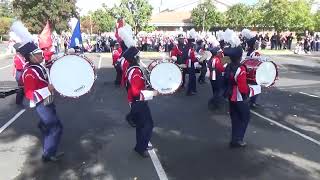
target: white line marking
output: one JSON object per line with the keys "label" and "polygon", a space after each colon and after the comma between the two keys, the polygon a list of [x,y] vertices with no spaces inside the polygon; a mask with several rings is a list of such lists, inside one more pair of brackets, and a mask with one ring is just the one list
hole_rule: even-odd
{"label": "white line marking", "polygon": [[10,64],[6,66],[0,68],[0,70],[7,68],[13,65],[14,64]]}
{"label": "white line marking", "polygon": [[302,92],[298,92],[301,94],[306,95],[311,97],[320,98],[319,96],[314,95]]}
{"label": "white line marking", "polygon": [[[153,148],[152,150],[150,150],[148,151],[152,161],[157,173],[160,180],[168,180],[167,176],[160,162],[158,157],[155,152]],[[149,146],[152,146],[151,142],[149,142]]]}
{"label": "white line marking", "polygon": [[259,117],[264,119],[278,126],[295,134],[302,137],[303,138],[312,142],[318,145],[319,147],[320,145],[320,141],[317,140],[311,137],[297,131],[282,124],[273,120],[262,115],[252,110],[250,110],[251,112],[252,113]]}
{"label": "white line marking", "polygon": [[20,116],[27,110],[23,109],[21,110],[12,118],[4,125],[0,128],[0,134],[8,127]]}
{"label": "white line marking", "polygon": [[102,56],[100,56],[98,67],[99,70],[101,67]]}

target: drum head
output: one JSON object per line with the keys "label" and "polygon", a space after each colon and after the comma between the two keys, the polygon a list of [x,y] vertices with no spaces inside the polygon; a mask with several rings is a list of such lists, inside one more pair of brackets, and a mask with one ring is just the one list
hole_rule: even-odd
{"label": "drum head", "polygon": [[54,87],[61,95],[69,97],[78,97],[83,95],[90,91],[91,87],[92,87],[95,80],[95,75],[94,70],[90,63],[85,59],[79,56],[75,55],[68,55],[61,58],[54,62],[50,70],[50,80]]}
{"label": "drum head", "polygon": [[182,74],[180,68],[176,65],[172,63],[167,62],[165,63],[161,63],[155,66],[151,72],[150,75],[150,81],[152,88],[153,88],[158,91],[162,94],[171,94],[175,92],[180,86],[182,83]]}
{"label": "drum head", "polygon": [[256,72],[256,80],[257,84],[261,85],[262,86],[268,87],[272,85],[276,79],[277,73],[277,69],[273,62],[262,62],[264,63],[260,64]]}

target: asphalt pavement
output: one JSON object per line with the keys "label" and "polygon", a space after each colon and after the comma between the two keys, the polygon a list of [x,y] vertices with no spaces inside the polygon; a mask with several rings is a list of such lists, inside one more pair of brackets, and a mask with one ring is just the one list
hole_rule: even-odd
{"label": "asphalt pavement", "polygon": [[[228,145],[230,138],[230,121],[227,105],[223,104],[220,110],[209,110],[207,104],[211,94],[209,83],[202,85],[197,85],[198,92],[197,96],[186,97],[184,89],[172,95],[156,97],[149,103],[155,125],[152,141],[158,159],[144,159],[138,156],[133,150],[135,142],[135,130],[126,123],[125,116],[129,109],[127,103],[125,90],[114,86],[113,81],[116,73],[111,66],[111,57],[92,54],[86,55],[95,63],[98,77],[91,92],[77,99],[64,98],[57,95],[56,100],[58,115],[63,120],[64,130],[60,150],[66,153],[61,162],[57,163],[42,163],[40,159],[41,155],[41,136],[37,127],[38,117],[33,110],[28,109],[24,112],[22,107],[16,107],[14,95],[4,99],[0,99],[0,129],[19,112],[21,112],[14,122],[0,134],[0,180],[16,179],[20,180],[31,179],[42,180],[73,179],[140,180],[154,180],[167,178],[171,180],[279,180],[313,180],[320,179],[320,158],[319,154],[320,146],[320,115],[319,111],[320,103],[320,59],[316,56],[277,55],[271,57],[279,66],[280,78],[274,87],[264,89],[258,100],[261,107],[252,110],[251,121],[246,136],[248,147],[244,149],[229,149]],[[11,58],[0,59],[0,87],[16,85],[12,76]],[[165,172],[161,174],[161,166]],[[143,60],[146,64],[151,61]]]}

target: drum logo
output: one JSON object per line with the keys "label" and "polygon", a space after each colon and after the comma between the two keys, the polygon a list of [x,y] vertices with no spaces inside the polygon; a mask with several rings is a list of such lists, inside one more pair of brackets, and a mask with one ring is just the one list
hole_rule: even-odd
{"label": "drum logo", "polygon": [[165,91],[171,91],[173,89],[171,88],[163,88],[160,90]]}
{"label": "drum logo", "polygon": [[82,85],[82,86],[75,90],[74,91],[74,92],[78,92],[86,87],[85,86],[85,85]]}

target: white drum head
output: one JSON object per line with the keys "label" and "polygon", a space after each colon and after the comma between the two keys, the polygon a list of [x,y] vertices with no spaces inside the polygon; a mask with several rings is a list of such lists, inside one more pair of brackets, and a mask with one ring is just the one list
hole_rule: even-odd
{"label": "white drum head", "polygon": [[178,66],[172,63],[167,62],[165,63],[161,63],[155,66],[152,70],[150,74],[150,81],[152,88],[153,88],[158,91],[162,94],[171,94],[175,92],[180,86],[182,82],[182,75],[181,71]]}
{"label": "white drum head", "polygon": [[276,78],[277,72],[276,66],[271,62],[263,62],[263,63],[259,65],[258,69],[256,71],[256,81],[259,85],[267,87],[271,86],[274,82]]}
{"label": "white drum head", "polygon": [[95,79],[95,75],[94,70],[90,63],[82,57],[75,55],[68,55],[61,58],[54,62],[50,70],[50,80],[54,87],[61,95],[69,97],[78,97],[83,95],[89,92],[94,83]]}

